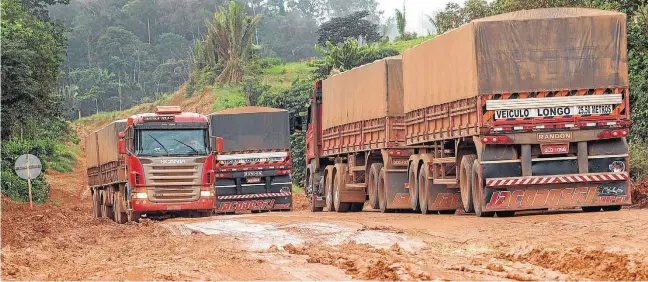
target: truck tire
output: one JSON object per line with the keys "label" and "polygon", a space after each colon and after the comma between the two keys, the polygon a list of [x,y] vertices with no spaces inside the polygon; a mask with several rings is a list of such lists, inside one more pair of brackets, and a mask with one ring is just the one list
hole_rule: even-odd
{"label": "truck tire", "polygon": [[329,212],[331,212],[335,211],[335,208],[333,200],[333,176],[332,174],[333,170],[333,166],[327,166],[325,169],[325,199],[326,207]]}
{"label": "truck tire", "polygon": [[429,186],[431,181],[428,181],[429,171],[424,164],[419,170],[418,177],[418,182],[419,190],[418,194],[419,196],[419,200],[420,210],[422,214],[428,214],[431,212],[428,210],[429,196],[429,191],[430,187]]}
{"label": "truck tire", "polygon": [[486,212],[482,211],[483,194],[482,185],[483,181],[481,169],[479,167],[479,161],[475,160],[472,167],[472,179],[471,192],[473,205],[475,214],[479,217],[492,217],[496,214],[493,212]]}
{"label": "truck tire", "polygon": [[418,194],[419,196],[419,191],[417,173],[417,163],[411,162],[408,169],[409,189],[410,203],[413,211],[418,211],[420,210],[419,201]]}
{"label": "truck tire", "polygon": [[92,212],[93,218],[97,219],[102,217],[101,204],[100,198],[99,195],[99,191],[97,191],[93,189],[92,191],[91,189],[92,197]]}
{"label": "truck tire", "polygon": [[360,212],[362,211],[364,207],[364,203],[351,203],[350,210],[352,212]]}
{"label": "truck tire", "polygon": [[379,206],[381,213],[388,213],[392,212],[392,210],[387,208],[387,192],[385,186],[385,171],[384,167],[380,170],[379,174],[377,184],[379,199]]}
{"label": "truck tire", "polygon": [[371,165],[369,172],[367,184],[367,190],[369,198],[369,203],[372,209],[379,209],[378,183],[378,177],[379,173],[383,166],[383,164],[379,163],[375,163]]}
{"label": "truck tire", "polygon": [[472,193],[472,177],[473,165],[476,159],[476,155],[464,155],[461,160],[460,176],[459,181],[461,198],[463,207],[465,212],[470,213],[474,212],[473,200]]}
{"label": "truck tire", "polygon": [[344,171],[336,171],[333,175],[333,181],[334,185],[333,190],[333,197],[334,207],[336,212],[348,212],[351,206],[351,203],[345,202],[341,202],[340,199],[340,189],[341,191],[343,184],[344,186]]}
{"label": "truck tire", "polygon": [[127,214],[125,208],[124,209],[125,204],[125,200],[122,192],[121,189],[113,193],[115,198],[114,198],[113,202],[114,218],[115,222],[119,224],[123,224],[127,222],[128,220]]}
{"label": "truck tire", "polygon": [[617,211],[621,210],[621,206],[620,205],[617,205],[613,206],[603,206],[602,209],[604,211]]}
{"label": "truck tire", "polygon": [[311,170],[310,172],[308,185],[312,186],[310,188],[311,193],[312,194],[308,195],[307,194],[310,205],[310,208],[311,212],[321,212],[323,211],[323,207],[316,207],[316,203],[313,199],[313,195],[315,194],[314,190],[315,186],[315,181],[319,181],[319,173],[315,173]]}

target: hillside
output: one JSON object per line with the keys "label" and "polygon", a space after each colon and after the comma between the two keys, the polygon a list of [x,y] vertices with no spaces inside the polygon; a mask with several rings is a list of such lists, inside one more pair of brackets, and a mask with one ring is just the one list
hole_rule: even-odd
{"label": "hillside", "polygon": [[[168,105],[181,106],[184,111],[195,112],[203,114],[208,114],[214,111],[230,107],[244,99],[241,85],[223,85],[217,83],[213,85],[204,87],[204,89],[195,91],[192,95],[187,95],[185,88],[186,82],[178,90],[171,94],[166,95],[154,102],[141,104],[123,111],[105,112],[82,118],[73,123],[81,125],[89,129],[96,129],[105,125],[114,120],[125,118],[135,113],[152,112],[157,105]],[[308,62],[296,62],[273,65],[266,68],[262,69],[262,73],[258,76],[259,83],[269,86],[273,90],[280,90],[289,88],[292,82],[298,79],[308,79],[311,75],[314,67],[309,66]],[[410,48],[434,36],[422,37],[407,41],[402,41],[380,44],[379,48],[386,49],[394,49],[401,53]]]}

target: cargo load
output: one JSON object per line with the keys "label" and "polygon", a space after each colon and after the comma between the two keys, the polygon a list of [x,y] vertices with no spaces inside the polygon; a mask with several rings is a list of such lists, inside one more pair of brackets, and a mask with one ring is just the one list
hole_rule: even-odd
{"label": "cargo load", "polygon": [[328,129],[337,126],[367,120],[384,117],[399,116],[403,114],[402,68],[400,55],[384,59],[346,71],[323,81],[323,101],[328,105],[334,105],[323,108],[323,129]]}
{"label": "cargo load", "polygon": [[405,96],[404,101],[405,112],[485,94],[495,94],[584,89],[628,87],[626,39],[626,16],[620,12],[579,8],[552,8],[520,11],[475,20],[406,51],[403,55],[403,68]]}
{"label": "cargo load", "polygon": [[266,107],[243,107],[241,108],[229,109],[214,113],[209,115],[210,127],[210,133],[212,138],[219,137],[223,138],[223,152],[230,152],[250,150],[289,150],[290,144],[289,115],[286,110],[277,109]]}
{"label": "cargo load", "polygon": [[94,132],[89,134],[86,140],[87,162],[87,168],[95,167],[120,160],[117,146],[119,137],[118,134],[126,128],[126,120],[117,120]]}

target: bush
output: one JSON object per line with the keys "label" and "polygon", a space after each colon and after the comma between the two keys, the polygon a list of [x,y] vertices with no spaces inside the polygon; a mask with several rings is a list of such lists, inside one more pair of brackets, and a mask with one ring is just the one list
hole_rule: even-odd
{"label": "bush", "polygon": [[281,59],[280,59],[276,57],[266,57],[256,61],[257,64],[260,69],[266,69],[271,68],[271,67],[280,65],[282,63]]}
{"label": "bush", "polygon": [[291,151],[293,163],[292,172],[292,179],[293,183],[304,187],[305,181],[305,169],[306,165],[305,160],[305,137],[303,133],[295,133],[291,135]]}
{"label": "bush", "polygon": [[213,111],[220,111],[226,109],[233,108],[242,107],[246,105],[246,98],[242,93],[238,92],[231,92],[221,97],[220,97],[214,102]]}
{"label": "bush", "polygon": [[[29,202],[28,184],[27,181],[20,178],[12,171],[3,169],[1,173],[2,183],[1,185],[2,193],[8,196],[15,201],[24,202]],[[43,173],[37,178],[32,180],[32,199],[34,203],[42,204],[46,202],[49,197],[49,186],[46,181]]]}
{"label": "bush", "polygon": [[634,182],[643,182],[648,176],[648,147],[645,143],[636,141],[630,144],[630,176]]}

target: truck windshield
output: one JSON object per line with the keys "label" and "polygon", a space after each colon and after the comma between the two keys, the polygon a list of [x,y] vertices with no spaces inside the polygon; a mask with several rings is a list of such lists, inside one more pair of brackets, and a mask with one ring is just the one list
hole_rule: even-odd
{"label": "truck windshield", "polygon": [[139,130],[138,138],[137,155],[158,156],[180,156],[203,155],[207,155],[206,140],[205,135],[206,131],[199,129],[184,129],[180,130]]}

